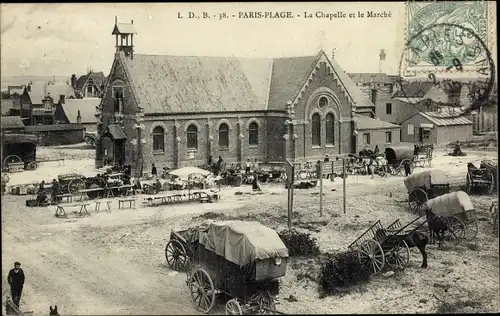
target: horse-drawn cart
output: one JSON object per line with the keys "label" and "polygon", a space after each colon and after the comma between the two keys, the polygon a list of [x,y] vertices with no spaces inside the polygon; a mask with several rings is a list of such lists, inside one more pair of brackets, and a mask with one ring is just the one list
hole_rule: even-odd
{"label": "horse-drawn cart", "polygon": [[404,166],[406,163],[409,164],[412,173],[415,167],[414,160],[413,162],[414,156],[414,148],[407,146],[402,147],[389,147],[385,149],[384,153],[392,174],[395,175],[399,174],[404,175]]}
{"label": "horse-drawn cart", "polygon": [[36,155],[36,148],[38,141],[38,136],[27,134],[2,134],[2,170],[13,172],[11,171],[33,170],[37,168]]}
{"label": "horse-drawn cart", "polygon": [[172,231],[170,238],[165,250],[168,266],[176,270],[189,269],[187,284],[196,307],[200,311],[207,313],[213,308],[216,294],[224,294],[232,298],[226,303],[226,314],[263,313],[271,312],[275,310],[274,298],[279,292],[278,278],[285,275],[288,255],[288,250],[275,231],[257,222],[237,221],[212,222],[208,227],[199,227],[181,231]]}
{"label": "horse-drawn cart", "polygon": [[447,222],[447,229],[451,234],[455,238],[459,241],[463,239],[470,241],[476,237],[478,232],[478,225],[473,204],[468,195],[462,191],[458,191],[438,196],[426,202],[427,208],[436,216],[440,216],[445,218]]}
{"label": "horse-drawn cart", "polygon": [[409,197],[409,207],[412,211],[416,211],[426,202],[431,198],[450,192],[450,185],[444,172],[437,170],[432,170],[430,171],[426,171],[408,176],[404,179],[404,183],[408,191]]}
{"label": "horse-drawn cart", "polygon": [[470,194],[474,188],[481,187],[487,189],[488,194],[493,194],[495,187],[494,175],[485,168],[480,165],[478,166],[473,163],[475,162],[469,162],[467,165],[467,178],[466,176],[467,193]]}
{"label": "horse-drawn cart", "polygon": [[62,195],[67,193],[71,194],[75,194],[79,192],[79,190],[83,190],[92,186],[97,187],[97,182],[95,178],[89,178],[82,175],[71,173],[73,174],[68,174],[58,175],[58,181],[60,185]]}

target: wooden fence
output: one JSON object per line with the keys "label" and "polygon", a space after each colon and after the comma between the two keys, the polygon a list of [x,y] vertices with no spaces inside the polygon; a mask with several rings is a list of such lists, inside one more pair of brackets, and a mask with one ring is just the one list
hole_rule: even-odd
{"label": "wooden fence", "polygon": [[497,113],[481,112],[483,113],[473,114],[470,117],[470,119],[473,123],[473,134],[482,134],[490,132],[498,132],[498,117]]}

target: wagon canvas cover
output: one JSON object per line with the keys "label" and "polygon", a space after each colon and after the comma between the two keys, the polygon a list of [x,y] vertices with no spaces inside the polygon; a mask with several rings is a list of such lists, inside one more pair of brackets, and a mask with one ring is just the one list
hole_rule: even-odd
{"label": "wagon canvas cover", "polygon": [[431,171],[426,171],[419,173],[410,175],[404,179],[404,183],[409,192],[416,187],[425,187],[425,189],[429,190],[432,184],[444,184],[448,183],[447,175],[443,172],[438,170],[433,170]]}
{"label": "wagon canvas cover", "polygon": [[204,245],[206,249],[212,251],[230,261],[240,266],[243,266],[254,261],[278,257],[283,258],[288,257],[288,250],[278,235],[274,230],[263,225],[255,221],[223,221],[211,223],[206,232],[200,235],[200,244]]}
{"label": "wagon canvas cover", "polygon": [[431,200],[427,201],[427,205],[431,211],[435,214],[439,216],[451,216],[466,211],[470,211],[475,210],[471,200],[467,193],[462,191],[458,191],[447,194],[442,195]]}

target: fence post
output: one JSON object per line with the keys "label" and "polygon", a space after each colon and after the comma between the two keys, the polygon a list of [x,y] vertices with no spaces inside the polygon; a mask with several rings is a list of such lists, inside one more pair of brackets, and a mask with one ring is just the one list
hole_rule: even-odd
{"label": "fence post", "polygon": [[335,175],[334,166],[334,160],[332,160],[331,163],[331,171],[330,178],[331,182],[334,182]]}
{"label": "fence post", "polygon": [[343,211],[345,215],[346,213],[346,172],[345,159],[343,156],[342,160],[343,178]]}
{"label": "fence post", "polygon": [[320,186],[320,217],[324,216],[323,215],[323,162],[320,162],[320,172],[319,176]]}

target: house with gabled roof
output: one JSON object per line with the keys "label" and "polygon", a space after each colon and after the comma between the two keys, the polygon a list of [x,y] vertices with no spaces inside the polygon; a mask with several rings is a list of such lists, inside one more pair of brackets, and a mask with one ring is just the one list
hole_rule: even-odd
{"label": "house with gabled roof", "polygon": [[137,33],[133,24],[115,23],[112,35],[116,35],[116,52],[99,109],[98,130],[98,140],[96,146],[96,164],[98,168],[105,163],[131,164],[135,171],[155,164],[159,167],[177,168],[182,166],[206,164],[211,156],[215,162],[220,155],[227,162],[243,163],[248,159],[269,162],[277,161],[282,162],[286,158],[297,160],[320,159],[326,155],[350,153],[356,150],[358,141],[353,115],[364,108],[373,108],[374,104],[369,100],[337,63],[334,57],[330,58],[322,50],[315,55],[283,58],[250,58],[153,55],[134,54],[133,36]]}
{"label": "house with gabled roof", "polygon": [[60,124],[82,124],[85,128],[85,132],[96,132],[97,128],[96,108],[100,105],[101,99],[99,98],[85,98],[83,99],[72,99],[66,100],[65,104],[57,104],[56,113],[57,122]]}
{"label": "house with gabled roof", "polygon": [[86,75],[82,75],[77,79],[72,79],[72,85],[75,91],[75,95],[79,98],[95,98],[101,97],[102,92],[105,84],[106,78],[103,72],[99,72],[89,71]]}

